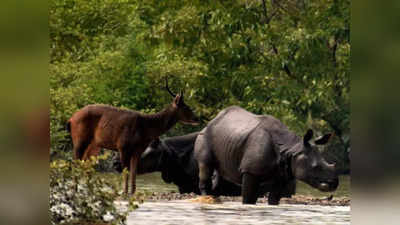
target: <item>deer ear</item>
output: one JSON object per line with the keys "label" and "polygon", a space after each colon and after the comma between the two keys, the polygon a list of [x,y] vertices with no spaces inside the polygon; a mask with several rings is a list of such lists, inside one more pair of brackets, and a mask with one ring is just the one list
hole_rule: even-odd
{"label": "deer ear", "polygon": [[330,132],[329,134],[326,134],[320,137],[315,140],[315,144],[319,145],[323,145],[327,143],[331,138],[333,136]]}
{"label": "deer ear", "polygon": [[173,103],[177,106],[180,104],[181,99],[181,95],[179,94],[175,96]]}
{"label": "deer ear", "polygon": [[311,139],[313,135],[313,132],[310,128],[306,133],[303,138],[303,141],[304,145],[310,145],[309,142]]}

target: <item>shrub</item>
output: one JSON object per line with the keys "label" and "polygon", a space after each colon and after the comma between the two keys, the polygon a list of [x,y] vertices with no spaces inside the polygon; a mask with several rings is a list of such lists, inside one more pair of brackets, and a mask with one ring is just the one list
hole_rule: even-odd
{"label": "shrub", "polygon": [[100,161],[108,158],[110,154],[106,154],[98,157],[93,157],[89,160],[85,161],[75,160],[56,160],[50,163],[50,210],[51,224],[65,224],[91,222],[108,222],[112,224],[125,224],[127,212],[138,207],[134,202],[135,198],[131,198],[128,203],[128,209],[117,209],[114,201],[120,196],[118,192],[119,188],[117,183],[107,180],[95,173],[95,167]]}

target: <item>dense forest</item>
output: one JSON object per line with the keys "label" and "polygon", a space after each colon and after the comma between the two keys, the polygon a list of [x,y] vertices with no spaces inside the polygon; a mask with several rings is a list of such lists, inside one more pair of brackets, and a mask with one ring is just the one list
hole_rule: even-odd
{"label": "dense forest", "polygon": [[313,128],[317,133],[334,132],[335,136],[325,152],[329,161],[336,161],[343,172],[349,169],[350,133],[350,0],[235,0],[231,1],[181,0],[158,1],[153,0],[51,0],[49,19],[50,43],[51,158],[71,158],[71,140],[65,128],[66,122],[73,113],[88,104],[99,103],[150,113],[160,110],[172,101],[171,96],[165,91],[165,77],[169,78],[171,89],[176,92],[183,90],[185,94],[185,101],[204,122],[198,127],[178,125],[166,134],[169,136],[180,135],[200,129],[221,110],[232,105],[237,105],[257,114],[269,114],[278,118],[299,135],[303,135],[307,128]]}

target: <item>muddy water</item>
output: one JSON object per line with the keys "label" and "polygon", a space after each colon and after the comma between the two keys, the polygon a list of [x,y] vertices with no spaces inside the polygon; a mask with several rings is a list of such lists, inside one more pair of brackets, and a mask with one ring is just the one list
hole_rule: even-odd
{"label": "muddy water", "polygon": [[[177,200],[174,201],[146,202],[140,205],[138,209],[129,214],[127,223],[128,225],[153,224],[175,224],[179,225],[190,224],[211,224],[215,225],[222,224],[308,224],[336,224],[341,225],[350,224],[350,206],[344,206],[293,205],[286,204],[282,204],[278,206],[270,206],[266,204],[259,203],[256,205],[242,205],[241,202],[224,202],[221,204],[211,204],[192,202],[189,200]],[[159,191],[163,192],[176,191],[176,186],[172,185],[167,185],[160,180],[157,175],[153,175],[147,176],[138,176],[138,185],[139,189],[151,191]],[[336,196],[349,196],[350,188],[350,177],[341,177],[341,185],[336,193],[333,194]],[[305,184],[299,184],[298,190],[302,194],[321,196],[328,195],[325,193],[317,192]]]}
{"label": "muddy water", "polygon": [[213,204],[197,203],[186,200],[178,200],[180,201],[158,202],[146,202],[128,216],[127,225],[154,224],[175,224],[179,225],[190,224],[211,224],[215,225],[224,224],[308,224],[336,224],[341,225],[350,224],[350,207],[336,206],[319,206],[297,205],[289,205],[269,206],[264,204],[250,205],[243,205],[239,202],[225,202],[221,204]]}

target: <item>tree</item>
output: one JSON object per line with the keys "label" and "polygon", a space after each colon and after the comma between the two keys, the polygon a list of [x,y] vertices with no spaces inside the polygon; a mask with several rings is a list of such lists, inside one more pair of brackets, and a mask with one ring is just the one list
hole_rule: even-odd
{"label": "tree", "polygon": [[[76,22],[57,22],[54,30],[52,62],[54,81],[51,86],[54,91],[53,100],[58,95],[64,96],[74,88],[78,93],[86,84],[87,88],[81,98],[75,99],[76,94],[68,94],[70,101],[63,107],[58,107],[60,100],[54,102],[54,115],[63,115],[54,119],[55,124],[60,124],[77,108],[87,103],[100,102],[145,111],[159,110],[170,100],[161,87],[165,77],[169,76],[175,90],[184,89],[187,101],[201,117],[211,119],[221,110],[231,105],[238,105],[258,114],[270,114],[280,119],[300,136],[308,126],[321,131],[333,130],[337,134],[334,153],[329,158],[348,159],[350,136],[349,120],[350,24],[350,0],[313,1],[301,0],[260,0],[204,1],[173,0],[169,1],[141,0],[119,0],[117,5],[105,0],[86,3],[95,5],[93,15],[100,15],[98,20],[88,17],[85,2],[78,0],[63,0],[62,10],[57,8],[51,21],[71,20]],[[80,24],[71,43],[60,24],[68,24],[73,31]],[[195,128],[178,127],[170,135],[187,133]],[[76,6],[71,18],[68,6],[72,1]],[[111,29],[113,24],[119,24],[118,32]]]}

